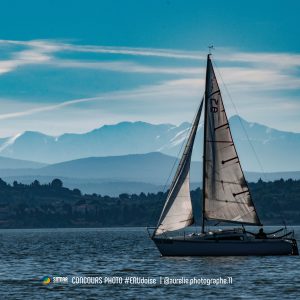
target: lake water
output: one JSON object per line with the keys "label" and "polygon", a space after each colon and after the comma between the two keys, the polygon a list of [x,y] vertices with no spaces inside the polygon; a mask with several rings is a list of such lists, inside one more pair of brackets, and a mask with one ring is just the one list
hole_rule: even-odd
{"label": "lake water", "polygon": [[[0,253],[1,257],[0,272],[0,299],[135,299],[214,299],[219,298],[230,299],[300,299],[300,256],[248,257],[187,257],[179,258],[161,257],[153,242],[149,239],[146,230],[142,228],[108,229],[48,229],[0,230]],[[160,277],[181,278],[186,278],[190,280],[194,278],[227,278],[232,277],[232,284],[224,285],[176,284],[168,285],[159,283]],[[81,276],[92,277],[121,277],[122,283],[111,284],[105,283],[93,285],[72,284],[72,278]],[[68,283],[51,283],[45,286],[42,282],[44,276],[68,276]],[[125,278],[148,278],[157,280],[156,284],[124,284]],[[300,236],[300,227],[294,227],[298,240]]]}

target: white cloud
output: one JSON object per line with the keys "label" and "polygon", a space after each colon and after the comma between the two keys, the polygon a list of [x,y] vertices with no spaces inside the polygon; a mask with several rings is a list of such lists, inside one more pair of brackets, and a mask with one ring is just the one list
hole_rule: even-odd
{"label": "white cloud", "polygon": [[117,47],[95,46],[84,46],[80,45],[64,44],[63,47],[64,50],[75,51],[80,52],[99,53],[114,54],[118,54],[138,56],[152,56],[170,58],[180,59],[184,59],[203,60],[205,56],[204,52],[190,51],[183,51],[171,49],[137,48],[121,47]]}
{"label": "white cloud", "polygon": [[[171,49],[148,48],[134,47],[112,47],[97,45],[84,45],[67,43],[55,40],[31,40],[27,41],[5,40],[0,40],[0,44],[11,44],[30,47],[43,52],[51,53],[68,51],[71,52],[99,53],[108,54],[117,54],[133,56],[152,56],[179,59],[206,60],[206,51],[195,51]],[[300,67],[300,54],[294,53],[281,53],[259,52],[241,52],[234,49],[225,48],[221,47],[217,47],[215,52],[218,61],[235,62],[259,64],[262,67],[266,65],[276,67],[288,68],[293,67]]]}
{"label": "white cloud", "polygon": [[166,74],[189,75],[199,75],[201,72],[200,68],[191,67],[189,68],[165,67],[161,67],[157,66],[157,67],[141,64],[133,62],[119,61],[100,62],[90,61],[86,61],[66,60],[58,59],[50,63],[56,65],[57,67],[72,68],[78,68],[93,69],[111,71],[125,73],[133,73]]}
{"label": "white cloud", "polygon": [[250,68],[242,67],[222,67],[221,69],[217,68],[216,75],[220,79],[221,76],[221,83],[223,78],[225,83],[229,86],[234,89],[243,90],[245,91],[255,89],[262,91],[268,90],[272,91],[277,90],[283,90],[300,89],[300,77],[295,76],[291,74],[287,74],[279,70],[269,69]]}
{"label": "white cloud", "polygon": [[[53,56],[53,49],[45,43],[33,43],[31,47],[25,50],[18,51],[11,54],[11,59],[4,60],[0,60],[0,74],[2,74],[13,71],[19,67],[28,65],[43,64],[50,61]],[[10,44],[10,41],[5,41],[1,40],[0,45],[6,42]],[[22,43],[16,41],[17,45],[22,45]]]}
{"label": "white cloud", "polygon": [[135,56],[148,56],[165,57],[179,59],[202,59],[202,56],[191,52],[173,50],[157,49],[135,48],[114,47],[73,45],[59,42],[34,40],[32,41],[24,41],[0,40],[0,44],[11,44],[28,47],[28,49],[13,53],[11,59],[0,61],[0,74],[6,73],[14,70],[19,67],[28,65],[41,64],[51,65],[56,67],[73,68],[80,68],[104,70],[117,72],[138,73],[189,74],[197,74],[200,70],[197,68],[184,68],[152,66],[141,64],[135,62],[121,61],[111,61],[107,62],[83,60],[59,59],[55,57],[55,53],[60,52],[80,52],[112,54],[121,54]]}
{"label": "white cloud", "polygon": [[[11,40],[0,40],[0,44],[12,44],[29,47],[28,49],[13,53],[11,60],[0,61],[0,74],[7,73],[21,66],[36,64],[43,64],[52,65],[56,67],[71,68],[79,68],[94,69],[118,72],[139,73],[174,74],[185,76],[197,75],[202,77],[203,71],[198,67],[174,67],[171,62],[169,66],[156,66],[120,60],[104,61],[97,61],[74,59],[65,59],[54,57],[57,52],[78,52],[116,54],[120,54],[134,56],[148,56],[165,57],[177,59],[185,59],[204,60],[206,56],[205,52],[186,51],[167,49],[116,47],[95,46],[87,45],[79,45],[48,40],[15,41]],[[287,53],[252,53],[242,52],[221,48],[216,55],[217,60],[224,78],[228,78],[227,82],[232,85],[242,85],[247,86],[252,89],[253,84],[258,84],[265,89],[271,88],[278,89],[282,88],[286,89],[299,88],[299,76],[293,71],[300,66],[300,55]],[[235,67],[228,65],[228,62],[235,63],[240,63],[240,65]],[[226,62],[226,67],[222,64]]]}
{"label": "white cloud", "polygon": [[44,112],[56,110],[69,106],[81,103],[94,101],[97,100],[101,100],[104,98],[102,97],[93,97],[89,98],[84,98],[71,100],[62,102],[57,104],[49,105],[41,105],[27,110],[23,110],[21,111],[2,114],[0,114],[0,120],[12,119],[21,117],[26,116],[28,116]]}
{"label": "white cloud", "polygon": [[[192,120],[194,114],[203,94],[204,88],[204,79],[188,78],[183,79],[171,80],[163,82],[159,84],[148,86],[143,86],[130,90],[126,90],[99,94],[94,97],[69,100],[57,104],[43,105],[31,104],[30,108],[22,107],[21,111],[16,111],[16,105],[14,105],[13,112],[7,112],[0,115],[0,121],[19,119],[23,121],[18,122],[20,128],[17,132],[21,130],[24,119],[25,120],[31,119],[33,125],[35,121],[35,130],[41,130],[53,134],[59,134],[65,132],[67,126],[73,125],[74,131],[78,130],[78,117],[82,120],[80,132],[94,129],[90,126],[97,124],[105,119],[109,123],[113,123],[125,120],[142,120],[154,123],[179,123]],[[241,90],[234,90],[232,94],[235,105],[234,107],[226,93],[223,89],[223,96],[229,116],[237,113],[249,120],[266,124],[272,127],[278,128],[276,121],[280,115],[290,116],[300,110],[300,102],[296,102],[291,98],[286,97],[284,100],[267,94],[262,100],[260,92],[254,89],[245,93]],[[43,122],[49,123],[49,119],[60,119],[57,124],[62,124],[54,129],[53,127],[47,128],[48,125],[43,128]],[[289,130],[296,131],[300,126],[299,119]],[[67,117],[68,111],[72,114],[78,114],[77,118],[71,117]],[[238,106],[238,112],[234,109]]]}
{"label": "white cloud", "polygon": [[262,68],[266,66],[273,68],[290,69],[288,68],[300,67],[300,55],[293,53],[265,53],[263,52],[251,53],[235,51],[228,52],[224,49],[224,52],[228,53],[222,53],[220,59],[233,62],[237,62],[252,63],[256,66]]}
{"label": "white cloud", "polygon": [[[126,72],[146,74],[178,74],[178,79],[166,79],[156,84],[150,82],[144,86],[136,87],[131,90],[104,93],[89,97],[63,101],[57,104],[41,104],[33,103],[21,109],[22,100],[17,108],[12,102],[5,105],[10,108],[0,115],[3,127],[12,126],[17,133],[29,124],[31,129],[37,129],[54,134],[59,134],[67,130],[74,131],[88,130],[100,121],[110,123],[125,120],[141,120],[158,123],[163,122],[178,123],[191,120],[196,107],[200,101],[204,90],[204,70],[195,66],[187,67],[178,67],[178,59],[196,60],[195,64],[199,65],[199,60],[205,60],[206,56],[203,52],[184,51],[165,49],[111,47],[70,44],[56,41],[9,41],[1,40],[0,44],[10,43],[22,46],[22,50],[12,53],[11,59],[0,61],[0,74],[10,72],[21,66],[40,64],[63,68],[80,68],[106,70],[116,72]],[[246,53],[232,50],[220,49],[216,54],[218,68],[231,93],[232,97],[242,116],[249,120],[267,124],[272,127],[296,131],[300,131],[300,121],[298,117],[300,110],[300,102],[289,94],[289,90],[299,94],[300,80],[297,71],[300,65],[300,55],[287,53]],[[58,58],[56,53],[79,52],[129,55],[133,61],[120,60],[102,61]],[[170,59],[166,66],[142,63],[133,60],[135,56],[173,58],[177,60],[176,67]],[[224,88],[223,93],[229,114],[236,113]],[[57,126],[49,125],[54,118],[57,122]],[[9,122],[17,118],[21,121],[16,124]],[[79,128],[77,120],[81,115],[82,121]],[[279,93],[286,95],[280,99]],[[72,117],[67,118],[69,112]],[[268,111],[268,119],[265,118]]]}

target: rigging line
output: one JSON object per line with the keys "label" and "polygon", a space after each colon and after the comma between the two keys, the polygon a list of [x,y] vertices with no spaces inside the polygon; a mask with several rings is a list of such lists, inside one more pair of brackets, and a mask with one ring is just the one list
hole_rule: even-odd
{"label": "rigging line", "polygon": [[264,169],[252,143],[246,130],[239,116],[240,116],[237,108],[232,98],[228,88],[224,81],[222,76],[216,63],[213,61],[214,66],[215,64],[215,69],[216,69],[221,80],[225,90],[237,115],[238,115],[238,119],[243,130],[246,136],[248,142],[253,152],[261,170],[265,180],[268,180]]}
{"label": "rigging line", "polygon": [[[163,187],[162,191],[162,195],[160,195],[158,200],[159,202],[161,201],[163,196],[166,192],[166,189],[170,180],[171,176],[173,173],[174,169],[177,164],[177,161],[180,156],[184,154],[183,153],[187,139],[189,136],[193,128],[194,121],[196,118],[198,112],[198,108],[193,118],[191,125],[185,136],[184,140],[181,145],[180,149],[176,157],[175,158],[172,168],[166,181]],[[152,217],[154,216],[160,207],[158,206],[156,206],[156,210],[155,208],[152,213],[148,222],[148,226],[146,227],[150,227],[149,222],[151,222]],[[203,99],[204,95],[203,93],[203,95],[201,99]],[[180,159],[178,163],[179,165],[180,161]],[[200,104],[201,106],[201,101]],[[196,133],[197,135],[197,132]]]}
{"label": "rigging line", "polygon": [[[237,108],[235,104],[234,103],[228,88],[224,81],[222,76],[217,65],[215,61],[213,61],[215,68],[216,69],[221,80],[225,90],[238,117],[238,119],[245,134],[248,142],[254,154],[257,161],[262,172],[262,174],[266,182],[268,181],[268,179],[265,171],[254,147],[250,140],[249,136],[240,118],[240,116]],[[275,197],[275,201],[279,209],[279,212],[281,220],[284,226],[286,227],[286,223],[282,213],[282,210],[280,205],[276,198]]]}

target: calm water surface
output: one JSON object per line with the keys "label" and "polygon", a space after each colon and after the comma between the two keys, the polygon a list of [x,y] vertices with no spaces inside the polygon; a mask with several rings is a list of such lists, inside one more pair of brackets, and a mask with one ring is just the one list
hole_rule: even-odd
{"label": "calm water surface", "polygon": [[[0,230],[0,254],[1,258],[0,273],[0,299],[129,299],[241,299],[300,299],[300,256],[268,257],[200,257],[170,258],[161,257],[158,251],[143,228],[115,229],[41,229],[19,230]],[[84,285],[74,285],[70,283],[72,276],[118,276],[122,277],[131,276],[155,278],[159,281],[159,276],[165,276],[178,278],[182,277],[191,278],[196,277],[215,278],[229,276],[233,277],[233,285],[168,285]],[[46,275],[55,276],[68,276],[69,284],[50,284],[46,286],[42,284],[41,278]],[[299,241],[300,227],[294,227]]]}

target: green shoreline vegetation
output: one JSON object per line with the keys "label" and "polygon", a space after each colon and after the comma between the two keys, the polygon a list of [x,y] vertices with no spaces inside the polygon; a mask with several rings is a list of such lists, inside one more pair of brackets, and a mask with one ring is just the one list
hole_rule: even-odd
{"label": "green shoreline vegetation", "polygon": [[[117,197],[104,196],[96,194],[82,194],[79,189],[69,189],[64,187],[61,179],[54,179],[50,184],[41,184],[36,180],[28,185],[16,182],[11,185],[0,179],[0,228],[48,228],[71,227],[102,227],[125,226],[140,226],[155,225],[168,192],[131,194],[122,193]],[[264,225],[281,225],[283,217],[288,225],[295,225],[300,224],[300,180],[281,180],[266,182],[260,180],[249,185],[256,207],[261,220]],[[201,211],[201,191],[199,188],[190,192],[195,211]],[[200,224],[199,218],[195,215],[196,223]]]}

